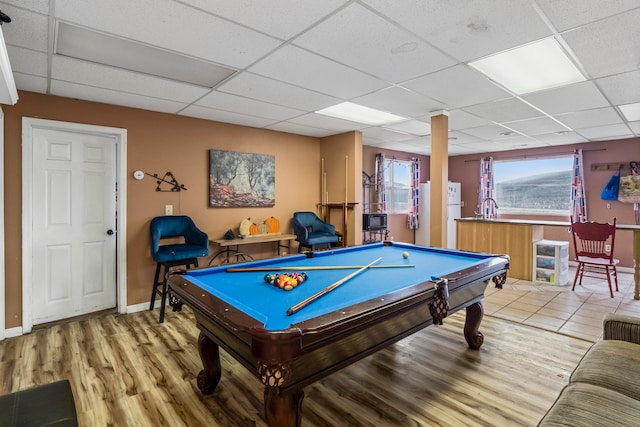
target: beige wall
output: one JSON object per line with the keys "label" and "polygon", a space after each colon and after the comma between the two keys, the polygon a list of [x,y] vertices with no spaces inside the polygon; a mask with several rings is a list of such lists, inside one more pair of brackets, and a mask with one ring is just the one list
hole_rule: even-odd
{"label": "beige wall", "polygon": [[[294,211],[305,210],[317,212],[317,205],[320,201],[320,151],[323,144],[322,139],[252,128],[148,111],[25,92],[20,92],[20,101],[14,106],[3,106],[5,114],[5,160],[6,328],[21,326],[22,311],[21,260],[21,144],[22,116],[123,128],[128,132],[127,173],[128,209],[126,213],[128,225],[127,248],[128,306],[148,301],[155,266],[149,254],[149,223],[154,216],[163,215],[165,204],[174,205],[174,214],[188,215],[212,238],[221,238],[228,228],[236,229],[243,218],[259,221],[274,216],[280,220],[282,232],[292,232],[291,218]],[[276,159],[276,205],[271,208],[208,208],[208,152],[214,149],[274,155]],[[155,179],[148,177],[138,182],[132,176],[135,169],[162,176],[169,170],[188,190],[179,192],[157,192]],[[345,155],[353,156],[353,171],[362,167],[354,162],[362,160],[354,154],[360,135],[353,132],[344,137],[351,142],[347,150],[333,143],[325,151],[325,155],[344,159]],[[246,251],[258,257],[275,256],[275,244],[247,245]],[[337,178],[344,187],[344,171],[339,177],[328,177],[330,184]],[[350,188],[351,194],[356,194],[353,186],[361,187],[359,181]]]}

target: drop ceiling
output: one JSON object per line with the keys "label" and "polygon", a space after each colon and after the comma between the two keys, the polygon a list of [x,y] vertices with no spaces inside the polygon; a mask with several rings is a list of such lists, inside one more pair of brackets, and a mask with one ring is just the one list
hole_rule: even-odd
{"label": "drop ceiling", "polygon": [[[640,95],[640,0],[379,0],[272,0],[13,0],[0,2],[0,10],[13,19],[2,26],[17,89],[319,137],[355,130],[362,131],[364,145],[428,155],[430,151],[429,123],[432,111],[449,112],[449,156],[629,138],[640,136],[640,121],[630,121],[622,112],[637,120]],[[553,36],[586,77],[585,81],[519,96],[469,66],[471,61]],[[314,111],[347,101],[406,117],[407,121],[375,127],[321,115]]]}

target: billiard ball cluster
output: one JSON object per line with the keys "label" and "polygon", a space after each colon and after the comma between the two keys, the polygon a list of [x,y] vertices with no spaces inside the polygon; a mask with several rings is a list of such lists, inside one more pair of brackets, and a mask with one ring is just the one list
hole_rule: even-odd
{"label": "billiard ball cluster", "polygon": [[307,280],[308,276],[306,272],[291,272],[293,273],[271,274],[266,274],[264,277],[265,282],[277,286],[282,289],[287,291],[291,290],[306,280]]}

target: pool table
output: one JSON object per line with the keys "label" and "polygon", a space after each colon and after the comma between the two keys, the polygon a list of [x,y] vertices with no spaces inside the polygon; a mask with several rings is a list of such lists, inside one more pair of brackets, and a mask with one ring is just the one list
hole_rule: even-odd
{"label": "pool table", "polygon": [[[479,329],[483,313],[481,301],[490,278],[507,273],[509,257],[424,247],[403,243],[383,242],[372,244],[263,260],[221,267],[205,268],[171,275],[168,280],[172,294],[193,310],[200,331],[198,346],[204,368],[197,377],[198,388],[205,394],[213,392],[221,377],[219,346],[224,349],[260,379],[265,386],[264,403],[266,422],[271,426],[300,426],[304,387],[328,375],[434,323],[429,307],[434,299],[436,278],[447,279],[449,314],[466,307],[464,334],[469,347],[478,350],[484,339]],[[264,281],[264,275],[271,270],[279,274],[288,269],[307,272],[309,278],[288,292]],[[294,313],[287,314],[288,309],[375,260],[379,261]],[[254,269],[258,271],[230,272],[228,267]]]}

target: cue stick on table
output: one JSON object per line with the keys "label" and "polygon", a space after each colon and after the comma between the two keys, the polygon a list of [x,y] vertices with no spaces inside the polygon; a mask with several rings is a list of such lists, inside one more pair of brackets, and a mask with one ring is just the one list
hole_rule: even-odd
{"label": "cue stick on table", "polygon": [[[270,267],[228,267],[225,272],[250,272],[273,271],[282,271],[305,270],[329,270],[352,269],[359,269],[365,267],[361,265],[347,265],[343,266],[292,266]],[[372,265],[368,268],[412,268],[416,265],[408,264],[404,264],[400,265]]]}
{"label": "cue stick on table", "polygon": [[380,261],[383,257],[380,257],[367,265],[337,281],[302,301],[289,308],[286,312],[288,316],[292,315],[324,295],[328,293],[352,278],[366,270],[374,264]]}

